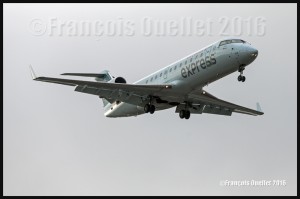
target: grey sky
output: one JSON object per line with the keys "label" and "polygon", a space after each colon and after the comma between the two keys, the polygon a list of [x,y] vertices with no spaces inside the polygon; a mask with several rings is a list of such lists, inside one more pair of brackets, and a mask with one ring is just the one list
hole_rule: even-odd
{"label": "grey sky", "polygon": [[[98,4],[4,4],[4,37],[3,41],[4,73],[4,142],[4,172],[4,195],[296,195],[297,179],[297,135],[296,130],[297,90],[297,8],[295,4]],[[237,16],[243,20],[261,17],[265,20],[265,34],[261,35],[254,25],[250,25],[250,29],[243,23],[240,37],[249,42],[260,51],[258,57],[244,72],[247,79],[243,84],[237,81],[237,72],[203,88],[221,99],[255,109],[255,103],[259,101],[266,115],[255,117],[235,113],[230,117],[206,114],[194,115],[188,120],[181,120],[173,109],[157,112],[153,115],[147,114],[137,117],[111,119],[104,117],[101,100],[95,96],[75,92],[73,87],[31,81],[28,67],[31,63],[38,75],[56,77],[65,72],[99,72],[107,68],[114,76],[122,76],[131,83],[211,43],[227,36],[233,36],[233,24],[229,24],[228,29],[230,34],[221,36],[223,25],[221,21],[231,20]],[[181,19],[190,17],[194,20],[212,20],[211,31],[200,36],[193,30],[190,36],[187,31],[181,35],[143,35],[141,28],[141,20],[146,17],[161,21],[174,20],[179,23]],[[89,21],[92,25],[98,21],[128,21],[135,24],[120,30],[128,31],[119,34],[128,34],[133,30],[133,35],[119,35],[111,36],[108,31],[101,36],[80,34],[73,29],[62,29],[61,36],[58,27],[52,27],[49,21],[60,23],[66,21],[70,27],[81,21]],[[286,180],[287,186],[220,186],[220,180]],[[34,19],[45,24],[33,25]],[[45,26],[46,32],[40,36]],[[209,27],[205,26],[204,30],[208,31]]]}

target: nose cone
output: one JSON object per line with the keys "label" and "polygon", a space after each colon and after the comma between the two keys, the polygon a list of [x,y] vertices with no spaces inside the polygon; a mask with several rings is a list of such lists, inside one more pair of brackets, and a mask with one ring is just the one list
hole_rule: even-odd
{"label": "nose cone", "polygon": [[255,60],[258,55],[258,50],[251,46],[252,45],[247,45],[246,47],[245,45],[241,51],[241,55],[239,60],[241,64],[247,65],[251,63]]}
{"label": "nose cone", "polygon": [[248,52],[252,58],[253,56],[255,60],[255,58],[256,58],[258,54],[258,50],[251,46],[246,47],[248,48]]}

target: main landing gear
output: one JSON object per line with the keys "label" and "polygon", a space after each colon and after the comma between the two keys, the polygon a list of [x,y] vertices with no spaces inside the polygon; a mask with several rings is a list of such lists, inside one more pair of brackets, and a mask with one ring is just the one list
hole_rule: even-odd
{"label": "main landing gear", "polygon": [[179,116],[182,120],[183,118],[188,119],[190,118],[190,111],[186,110],[180,110],[179,115]]}
{"label": "main landing gear", "polygon": [[152,104],[153,100],[153,96],[149,96],[150,100],[149,98],[149,103],[144,106],[144,112],[147,113],[153,114],[155,111],[156,107]]}
{"label": "main landing gear", "polygon": [[244,82],[246,79],[245,75],[244,77],[243,74],[243,70],[245,69],[244,66],[240,66],[238,72],[240,72],[240,75],[238,77],[238,81],[240,81]]}
{"label": "main landing gear", "polygon": [[144,107],[145,114],[146,113],[148,113],[153,114],[155,111],[155,106],[150,104],[146,104]]}

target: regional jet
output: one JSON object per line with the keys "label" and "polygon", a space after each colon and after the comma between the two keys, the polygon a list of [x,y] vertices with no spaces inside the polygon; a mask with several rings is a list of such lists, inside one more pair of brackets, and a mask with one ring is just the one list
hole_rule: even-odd
{"label": "regional jet", "polygon": [[181,119],[189,119],[191,114],[200,114],[204,113],[231,116],[233,112],[255,116],[264,114],[261,110],[259,103],[256,103],[256,110],[248,108],[219,99],[203,89],[207,85],[237,71],[239,72],[238,81],[243,82],[247,79],[243,75],[244,69],[258,57],[258,50],[242,39],[233,38],[224,40],[218,41],[171,64],[131,84],[127,83],[123,77],[115,77],[111,75],[109,71],[105,70],[99,73],[64,73],[60,75],[69,76],[93,77],[96,81],[88,81],[58,78],[44,77],[37,77],[30,65],[31,73],[33,80],[66,85],[75,87],[75,91],[95,95],[102,99],[106,117],[122,117],[135,116],[147,113],[153,114],[154,112],[171,108],[176,107],[175,111]]}

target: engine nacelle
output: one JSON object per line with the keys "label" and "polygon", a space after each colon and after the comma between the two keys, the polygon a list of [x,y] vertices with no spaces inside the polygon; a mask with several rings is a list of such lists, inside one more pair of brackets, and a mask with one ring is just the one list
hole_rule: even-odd
{"label": "engine nacelle", "polygon": [[114,79],[114,82],[117,83],[121,83],[126,84],[126,80],[122,77],[118,77]]}

